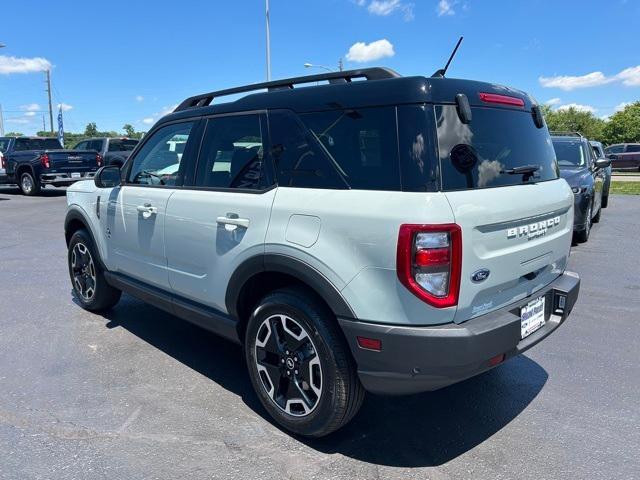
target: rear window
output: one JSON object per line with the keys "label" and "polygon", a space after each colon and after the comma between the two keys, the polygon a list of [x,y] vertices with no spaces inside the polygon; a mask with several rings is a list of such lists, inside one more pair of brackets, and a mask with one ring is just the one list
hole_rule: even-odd
{"label": "rear window", "polygon": [[53,150],[62,149],[62,148],[58,140],[54,138],[48,138],[44,139],[40,138],[35,139],[33,138],[17,138],[15,144],[15,151],[38,150]]}
{"label": "rear window", "polygon": [[138,140],[130,140],[112,139],[109,141],[108,150],[109,152],[118,151],[132,151],[138,143]]}
{"label": "rear window", "polygon": [[[537,128],[530,112],[494,108],[480,107],[472,107],[472,121],[467,125],[460,121],[455,105],[443,105],[434,107],[437,125],[438,148],[443,190],[454,190],[475,189],[506,186],[558,179],[558,173],[555,154],[547,128]],[[534,166],[539,168],[531,175],[509,174],[510,168]]]}
{"label": "rear window", "polygon": [[587,152],[582,141],[562,140],[553,140],[553,145],[555,150],[559,168],[574,168],[585,167],[588,161]]}

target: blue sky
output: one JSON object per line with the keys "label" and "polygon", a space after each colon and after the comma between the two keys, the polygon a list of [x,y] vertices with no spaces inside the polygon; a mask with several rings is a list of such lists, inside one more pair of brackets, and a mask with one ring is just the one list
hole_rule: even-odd
{"label": "blue sky", "polygon": [[[640,38],[636,32],[640,21],[639,0],[582,1],[394,0],[271,0],[272,77],[277,78],[313,73],[303,67],[305,61],[335,67],[342,57],[346,68],[377,65],[389,66],[405,75],[418,74],[429,75],[442,66],[459,35],[466,37],[448,76],[498,82],[526,90],[542,102],[551,101],[555,109],[574,104],[593,110],[597,116],[609,116],[619,105],[640,99]],[[0,71],[0,102],[4,111],[5,130],[32,134],[41,129],[47,102],[41,70],[51,63],[54,103],[65,105],[65,131],[82,131],[87,123],[94,120],[100,130],[119,130],[127,122],[144,131],[166,111],[186,97],[200,92],[265,80],[264,0],[140,2],[114,0],[101,4],[109,8],[105,11],[87,2],[81,8],[76,1],[17,1],[5,7],[0,35]]]}

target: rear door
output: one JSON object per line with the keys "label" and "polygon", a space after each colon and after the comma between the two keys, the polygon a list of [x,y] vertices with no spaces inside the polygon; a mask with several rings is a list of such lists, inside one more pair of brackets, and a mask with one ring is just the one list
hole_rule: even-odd
{"label": "rear door", "polygon": [[208,119],[197,165],[188,185],[171,196],[167,206],[165,234],[169,281],[174,293],[181,297],[193,300],[221,311],[226,311],[225,296],[229,278],[245,259],[264,253],[264,242],[276,189],[271,187],[273,182],[264,162],[267,133],[265,117],[260,113],[216,117]]}
{"label": "rear door", "polygon": [[[456,223],[461,227],[463,240],[460,296],[455,321],[460,322],[491,311],[530,295],[549,283],[564,271],[569,252],[573,222],[573,195],[566,182],[558,177],[555,154],[546,126],[537,128],[530,112],[515,108],[472,107],[473,118],[470,124],[460,122],[455,105],[434,106],[443,189],[452,208]],[[534,166],[535,172],[516,173],[512,168]]]}
{"label": "rear door", "polygon": [[[166,209],[168,200],[178,189],[182,183],[185,160],[196,152],[199,145],[197,121],[183,121],[162,126],[150,134],[142,147],[129,164],[126,173],[126,181],[119,187],[112,190],[107,201],[106,234],[108,238],[109,256],[118,272],[165,290],[169,290],[164,234]],[[187,148],[178,152],[177,145],[181,145]]]}

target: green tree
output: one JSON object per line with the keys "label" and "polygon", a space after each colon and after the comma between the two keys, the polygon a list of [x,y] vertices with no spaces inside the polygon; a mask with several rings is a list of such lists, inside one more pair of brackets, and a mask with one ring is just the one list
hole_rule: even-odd
{"label": "green tree", "polygon": [[126,124],[122,127],[127,136],[128,137],[132,138],[135,137],[136,133],[134,127],[130,124]]}
{"label": "green tree", "polygon": [[604,138],[604,143],[608,144],[619,143],[634,143],[640,141],[640,100],[627,106],[622,110],[617,112],[611,116],[609,120],[605,125],[603,130]]}
{"label": "green tree", "polygon": [[95,122],[92,122],[86,125],[85,132],[84,131],[85,136],[91,137],[98,136],[98,134],[97,127]]}
{"label": "green tree", "polygon": [[591,112],[579,110],[573,107],[567,109],[557,110],[553,110],[545,104],[542,108],[545,119],[550,131],[565,132],[578,132],[585,136],[591,140],[603,141],[604,137],[603,133],[606,122],[603,120],[594,116]]}
{"label": "green tree", "polygon": [[19,132],[8,132],[3,136],[13,137],[17,137],[24,136],[24,134]]}

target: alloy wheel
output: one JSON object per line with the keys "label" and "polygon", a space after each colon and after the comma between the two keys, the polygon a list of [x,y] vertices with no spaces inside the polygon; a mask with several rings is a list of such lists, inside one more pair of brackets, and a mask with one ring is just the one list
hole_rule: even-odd
{"label": "alloy wheel", "polygon": [[75,290],[84,300],[88,302],[92,300],[95,294],[96,282],[96,271],[94,261],[88,248],[84,244],[79,242],[74,245],[71,255],[71,265],[73,277],[73,282]]}
{"label": "alloy wheel", "polygon": [[289,316],[282,314],[276,314],[265,319],[257,330],[255,345],[255,360],[259,378],[264,390],[276,406],[287,414],[298,417],[309,415],[317,406],[322,394],[322,370],[317,350],[309,334],[301,324]]}
{"label": "alloy wheel", "polygon": [[32,191],[33,187],[33,182],[30,176],[31,175],[26,174],[22,176],[21,183],[22,190],[26,193],[30,193]]}

